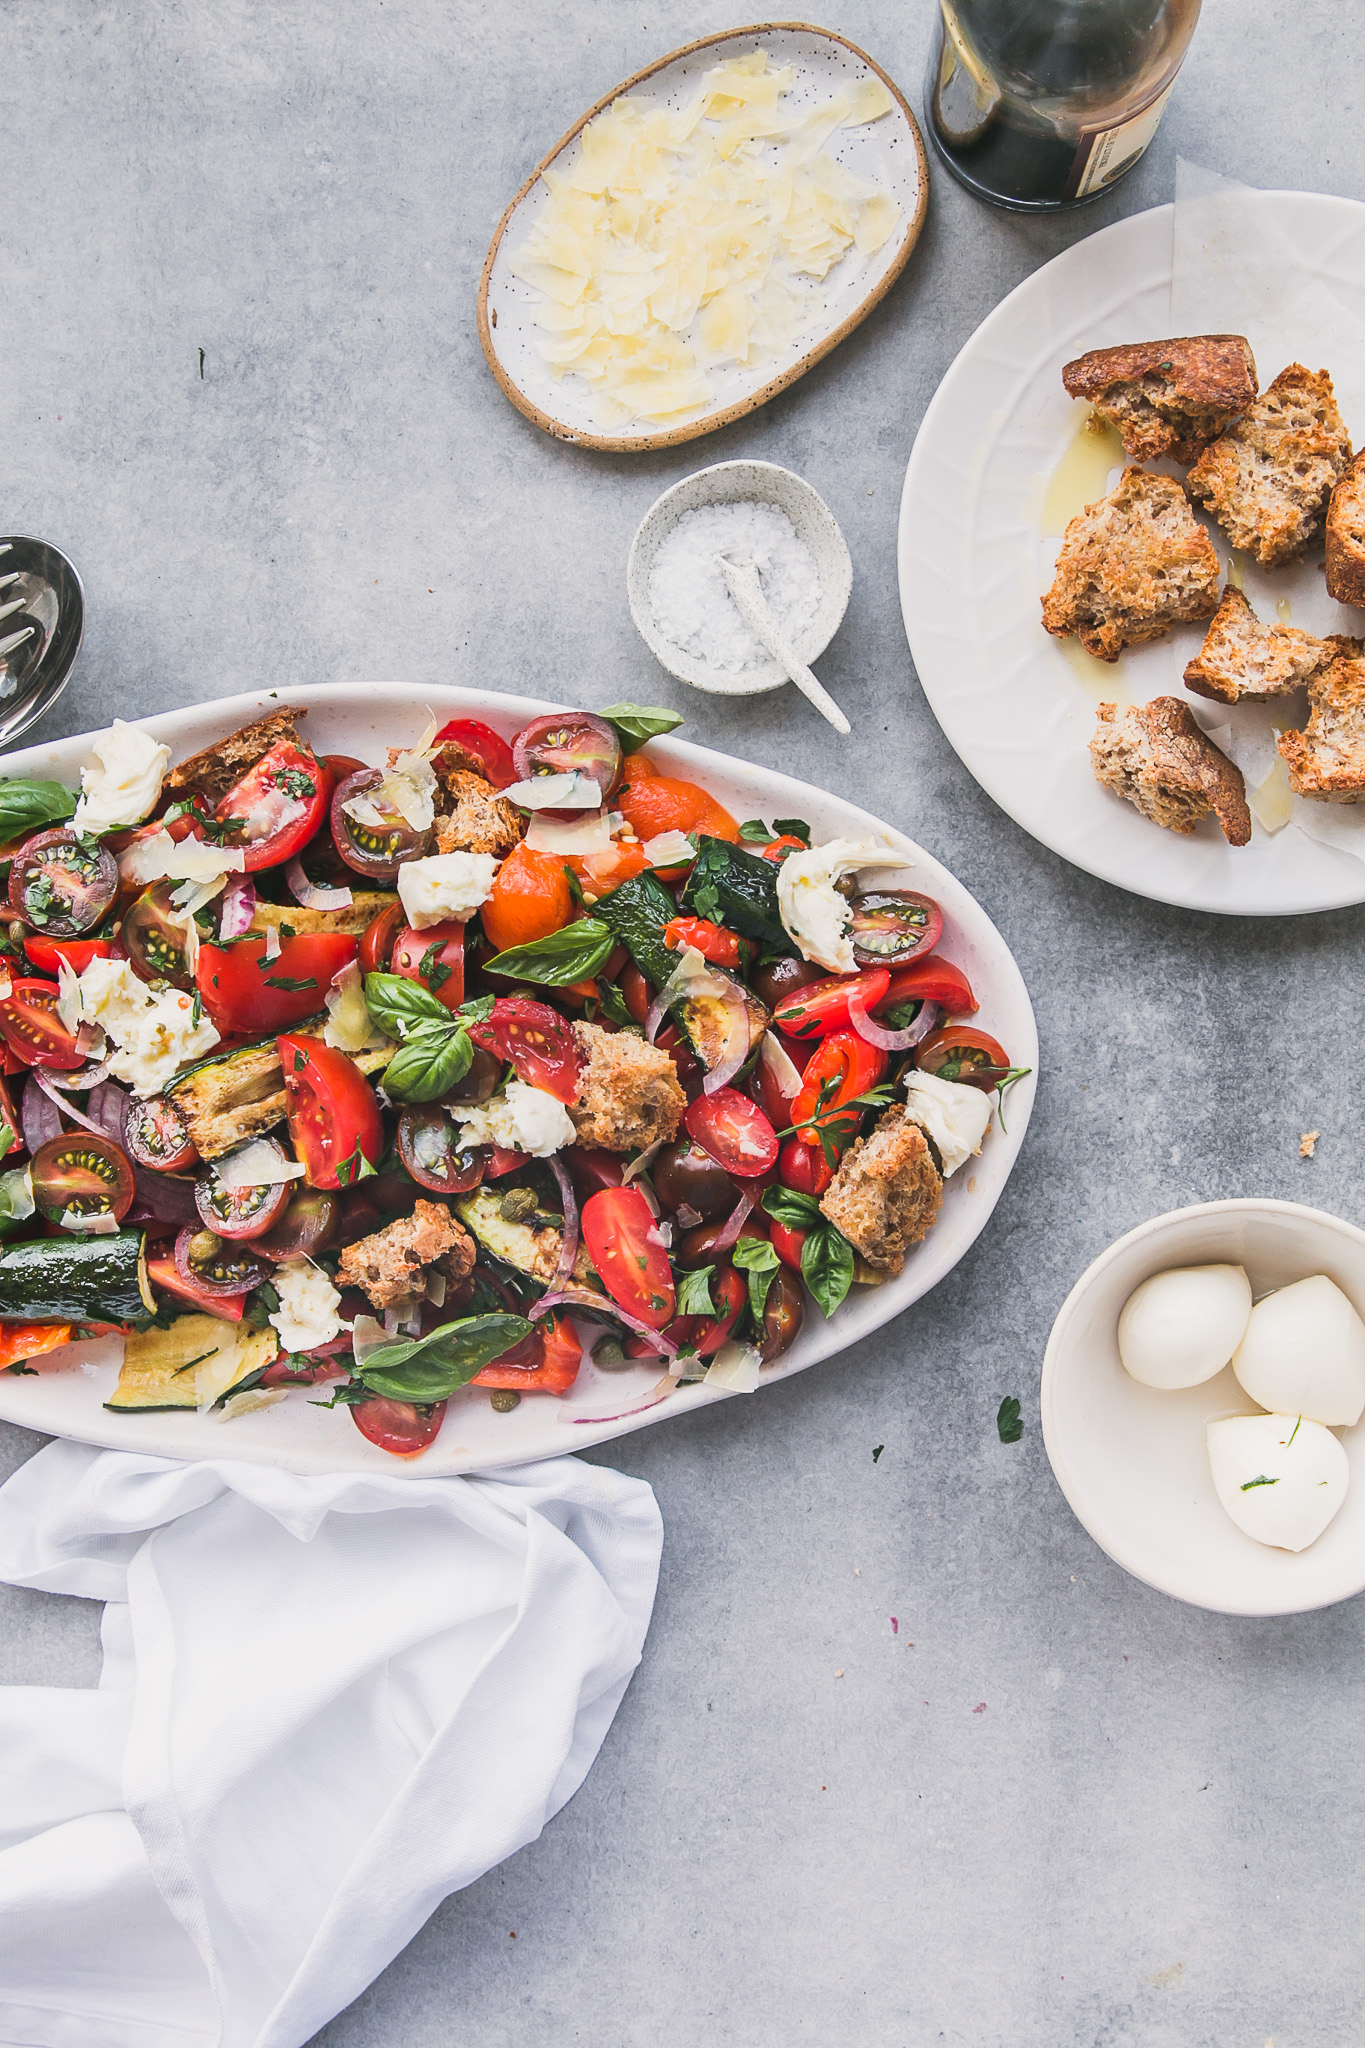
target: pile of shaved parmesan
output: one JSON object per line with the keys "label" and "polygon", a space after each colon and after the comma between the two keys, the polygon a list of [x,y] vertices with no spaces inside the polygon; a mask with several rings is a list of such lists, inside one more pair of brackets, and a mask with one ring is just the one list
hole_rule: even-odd
{"label": "pile of shaved parmesan", "polygon": [[778,105],[796,81],[792,67],[775,68],[762,49],[708,71],[696,100],[680,111],[644,99],[622,98],[586,126],[572,171],[545,170],[547,199],[510,268],[540,295],[532,314],[544,336],[538,348],[552,376],[580,375],[593,390],[594,411],[604,425],[679,419],[703,409],[715,399],[707,372],[732,365],[747,367],[780,357],[824,306],[824,281],[852,247],[867,257],[885,245],[901,213],[891,194],[855,175],[823,149],[836,130],[870,124],[891,110],[892,96],[874,75],[842,88],[815,109],[784,113]]}

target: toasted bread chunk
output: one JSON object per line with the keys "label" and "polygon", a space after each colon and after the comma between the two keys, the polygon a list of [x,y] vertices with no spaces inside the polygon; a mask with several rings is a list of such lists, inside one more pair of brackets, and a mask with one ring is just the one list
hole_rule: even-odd
{"label": "toasted bread chunk", "polygon": [[296,721],[306,715],[306,710],[283,708],[238,730],[168,771],[163,787],[168,794],[198,792],[215,806],[233,785],[279,741],[301,744]]}
{"label": "toasted bread chunk", "polygon": [[673,1060],[664,1048],[653,1046],[632,1032],[610,1033],[593,1024],[577,1021],[572,1028],[581,1059],[577,1098],[568,1110],[582,1143],[618,1152],[634,1151],[675,1137],[686,1103]]}
{"label": "toasted bread chunk", "polygon": [[1200,729],[1187,705],[1174,697],[1158,697],[1145,706],[1129,706],[1121,711],[1112,703],[1098,706],[1098,727],[1089,745],[1096,778],[1155,823],[1182,834],[1189,834],[1206,815],[1215,814],[1230,845],[1246,845],[1252,833],[1243,775]]}
{"label": "toasted bread chunk", "polygon": [[1334,484],[1352,458],[1349,437],[1336,404],[1331,379],[1324,369],[1315,374],[1296,362],[1282,371],[1251,408],[1203,453],[1185,481],[1192,499],[1205,505],[1235,547],[1248,551],[1262,566],[1275,566],[1293,560],[1320,528]]}
{"label": "toasted bread chunk", "polygon": [[1157,638],[1174,624],[1211,617],[1218,604],[1219,561],[1208,535],[1193,516],[1178,482],[1128,467],[1114,490],[1088,507],[1067,525],[1052,587],[1043,600],[1043,624],[1048,632],[1060,637],[1076,634],[1089,652],[1109,662],[1117,659],[1125,646]]}
{"label": "toasted bread chunk", "polygon": [[1330,643],[1288,625],[1262,623],[1241,591],[1229,583],[1198,655],[1185,667],[1183,679],[1188,690],[1205,697],[1229,703],[1282,697],[1307,684],[1315,671],[1333,655]]}
{"label": "toasted bread chunk", "polygon": [[515,807],[501,798],[491,784],[472,772],[454,770],[439,777],[451,807],[449,815],[436,818],[437,847],[440,854],[460,850],[498,855],[508,852],[521,838],[520,821]]}
{"label": "toasted bread chunk", "polygon": [[426,1269],[438,1264],[443,1274],[457,1281],[464,1278],[474,1265],[476,1254],[474,1239],[443,1205],[418,1198],[411,1216],[395,1220],[379,1231],[346,1247],[341,1253],[337,1280],[341,1287],[359,1287],[380,1311],[411,1297],[422,1298],[426,1292]]}
{"label": "toasted bread chunk", "polygon": [[902,1270],[907,1249],[926,1236],[939,1214],[943,1182],[923,1132],[900,1105],[887,1110],[867,1140],[859,1139],[844,1157],[819,1207],[873,1269],[895,1275]]}
{"label": "toasted bread chunk", "polygon": [[1337,482],[1333,490],[1326,521],[1326,581],[1329,594],[1340,602],[1365,608],[1365,457],[1364,453],[1357,457]]}
{"label": "toasted bread chunk", "polygon": [[1118,430],[1128,455],[1139,462],[1167,455],[1188,464],[1254,402],[1257,395],[1256,365],[1248,342],[1239,335],[1201,335],[1094,350],[1064,366],[1062,380],[1071,397],[1089,400],[1100,417]]}
{"label": "toasted bread chunk", "polygon": [[1315,673],[1309,684],[1310,715],[1305,730],[1282,732],[1277,743],[1293,790],[1303,797],[1337,803],[1365,802],[1365,641],[1335,635],[1327,644],[1333,657]]}

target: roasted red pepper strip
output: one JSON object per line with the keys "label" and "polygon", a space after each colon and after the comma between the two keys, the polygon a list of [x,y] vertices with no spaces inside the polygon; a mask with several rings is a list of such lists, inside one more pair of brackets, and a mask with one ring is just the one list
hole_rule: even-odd
{"label": "roasted red pepper strip", "polygon": [[664,943],[669,949],[678,950],[691,946],[713,964],[732,968],[740,964],[741,942],[737,935],[708,919],[688,915],[671,919],[664,929]]}
{"label": "roasted red pepper strip", "polygon": [[792,1120],[801,1141],[808,1146],[820,1145],[820,1126],[829,1136],[847,1138],[861,1112],[855,1109],[840,1116],[841,1108],[869,1090],[887,1069],[887,1054],[870,1045],[851,1029],[837,1030],[822,1041],[803,1070],[801,1091],[792,1106]]}

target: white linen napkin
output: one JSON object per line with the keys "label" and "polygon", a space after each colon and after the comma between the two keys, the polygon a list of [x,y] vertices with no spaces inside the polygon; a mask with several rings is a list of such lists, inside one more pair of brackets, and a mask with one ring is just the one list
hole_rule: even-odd
{"label": "white linen napkin", "polygon": [[584,1780],[640,1656],[655,1593],[663,1527],[649,1486],[567,1456],[488,1477],[298,1476],[226,1459],[192,1465],[55,1441],[0,1487],[0,1579],[106,1601],[99,1689],[0,1688],[0,2040],[30,2048],[297,2048],[370,1983],[443,1899],[531,1841]]}

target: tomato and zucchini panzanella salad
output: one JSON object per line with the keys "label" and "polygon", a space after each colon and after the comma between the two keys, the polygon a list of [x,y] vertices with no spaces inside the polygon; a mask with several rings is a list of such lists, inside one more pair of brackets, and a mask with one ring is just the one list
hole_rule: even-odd
{"label": "tomato and zucchini panzanella salad", "polygon": [[852,1286],[894,1276],[937,1218],[944,1181],[978,1150],[1014,1070],[1006,1049],[970,1021],[978,1007],[963,972],[939,953],[940,907],[895,879],[906,860],[884,843],[812,842],[802,819],[736,820],[703,788],[653,761],[647,743],[682,722],[675,713],[623,705],[540,717],[509,740],[478,720],[456,719],[375,764],[309,749],[298,712],[281,708],[172,768],[168,748],[120,721],[96,743],[78,794],[50,780],[0,782],[0,854],[9,879],[0,976],[0,1365],[25,1373],[73,1339],[120,1330],[126,1341],[111,1410],[250,1410],[306,1386],[386,1451],[409,1456],[431,1444],[457,1388],[485,1388],[495,1410],[574,1387],[589,1343],[595,1368],[661,1365],[650,1393],[574,1405],[572,1420],[611,1421],[694,1381],[750,1392],[814,1311],[833,1317]]}

